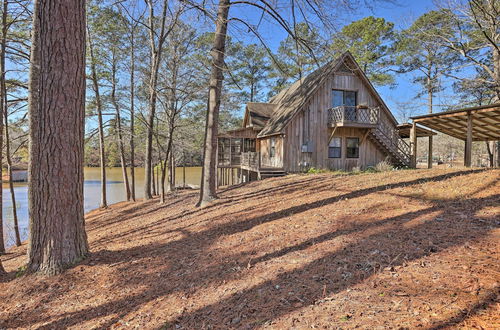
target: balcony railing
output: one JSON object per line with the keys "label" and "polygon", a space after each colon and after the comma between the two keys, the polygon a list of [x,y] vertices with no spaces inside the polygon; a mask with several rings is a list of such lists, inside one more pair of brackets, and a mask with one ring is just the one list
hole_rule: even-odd
{"label": "balcony railing", "polygon": [[338,106],[328,110],[328,124],[332,126],[372,126],[377,125],[379,118],[379,107],[375,107],[371,108],[354,106]]}
{"label": "balcony railing", "polygon": [[260,167],[260,153],[256,152],[242,152],[241,155],[241,167],[246,167],[247,169],[259,171],[258,170]]}

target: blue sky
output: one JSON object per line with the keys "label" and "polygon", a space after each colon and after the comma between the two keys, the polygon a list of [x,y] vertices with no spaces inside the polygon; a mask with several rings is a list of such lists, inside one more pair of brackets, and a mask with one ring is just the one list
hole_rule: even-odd
{"label": "blue sky", "polygon": [[[337,23],[340,29],[343,26],[367,16],[381,17],[395,24],[395,28],[399,30],[410,26],[413,21],[426,12],[437,8],[432,0],[416,0],[418,1],[404,0],[406,1],[384,2],[378,2],[370,8],[364,7],[356,8],[354,12],[345,13],[340,16]],[[412,83],[413,74],[396,75],[397,85],[395,88],[383,87],[377,87],[377,89],[393,113],[397,116],[401,108],[406,107],[403,103],[410,104],[412,114],[427,113],[426,100],[414,98],[418,91],[418,86]],[[267,45],[274,51],[278,48],[280,41],[286,38],[286,33],[283,29],[272,24],[261,23],[259,30]],[[253,37],[251,33],[246,33],[242,27],[234,24],[230,29],[230,34],[236,39],[248,42],[259,43],[258,39]],[[234,16],[255,22],[260,16],[259,11],[249,11],[248,6],[244,9],[236,7],[231,11],[230,16]],[[437,106],[435,111],[439,111],[439,105],[449,103],[451,98],[445,95],[451,91],[446,91],[443,93],[438,94],[434,101]]]}

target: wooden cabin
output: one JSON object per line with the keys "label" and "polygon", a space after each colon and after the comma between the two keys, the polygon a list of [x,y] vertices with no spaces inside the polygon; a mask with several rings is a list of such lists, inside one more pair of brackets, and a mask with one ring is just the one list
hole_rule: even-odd
{"label": "wooden cabin", "polygon": [[397,127],[398,123],[382,99],[350,53],[346,52],[338,58],[313,72],[295,83],[275,96],[267,103],[247,103],[242,128],[220,134],[218,138],[218,152],[219,184],[223,185],[270,176],[283,175],[287,172],[302,172],[312,168],[350,171],[354,168],[365,169],[387,159],[395,166],[408,166],[410,161],[410,147],[400,136]]}

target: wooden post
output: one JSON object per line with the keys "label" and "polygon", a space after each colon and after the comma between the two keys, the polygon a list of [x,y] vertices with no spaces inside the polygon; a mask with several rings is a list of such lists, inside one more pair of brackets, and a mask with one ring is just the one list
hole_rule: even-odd
{"label": "wooden post", "polygon": [[232,139],[230,137],[229,139],[229,166],[233,165],[232,164],[232,152],[231,143]]}
{"label": "wooden post", "polygon": [[410,151],[411,155],[410,166],[412,168],[416,168],[417,164],[417,137],[416,126],[416,122],[414,121],[412,125],[412,127],[410,131],[410,146],[411,150]]}
{"label": "wooden post", "polygon": [[432,168],[433,158],[433,154],[432,156],[433,150],[433,137],[431,134],[428,138],[428,144],[429,142],[428,151],[428,167],[429,169]]}
{"label": "wooden post", "polygon": [[472,114],[469,112],[467,116],[467,135],[465,143],[464,164],[467,167],[471,167],[472,146],[472,131],[473,127],[472,118]]}

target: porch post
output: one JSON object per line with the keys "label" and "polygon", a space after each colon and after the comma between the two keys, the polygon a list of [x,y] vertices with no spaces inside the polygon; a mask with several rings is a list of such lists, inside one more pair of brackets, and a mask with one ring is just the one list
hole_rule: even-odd
{"label": "porch post", "polygon": [[417,162],[417,140],[416,123],[414,120],[410,132],[410,160],[410,167],[412,168],[416,168]]}
{"label": "porch post", "polygon": [[428,151],[428,167],[429,169],[432,168],[433,158],[433,154],[432,156],[433,150],[433,137],[431,134],[428,138],[428,144],[429,142]]}
{"label": "porch post", "polygon": [[229,138],[229,166],[233,165],[232,164],[232,152],[231,148],[232,150],[231,146],[232,138]]}
{"label": "porch post", "polygon": [[467,134],[465,143],[464,164],[467,167],[471,167],[472,146],[472,128],[473,130],[472,124],[473,126],[472,119],[472,114],[469,112],[467,115]]}

